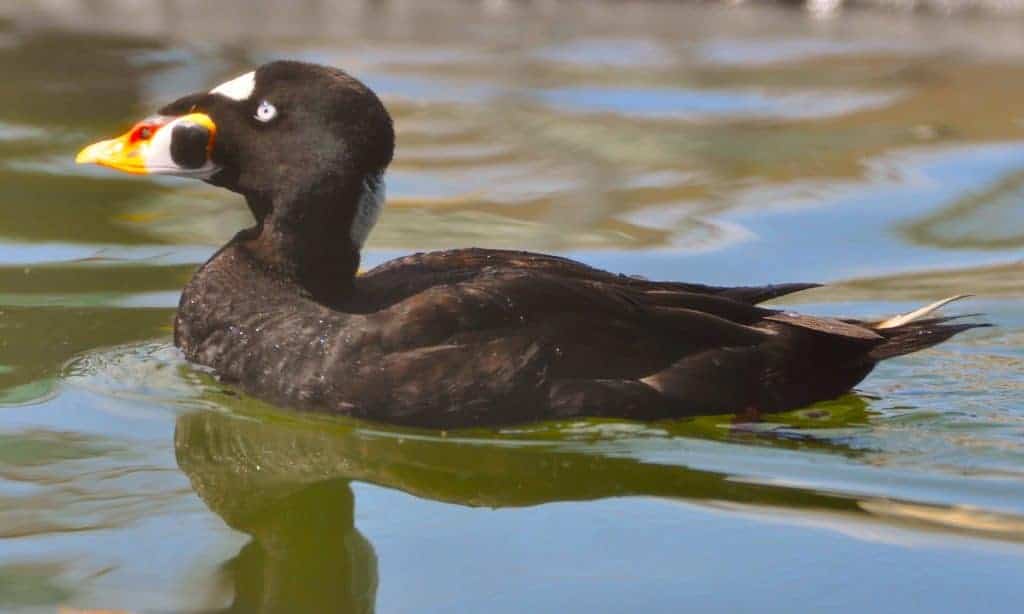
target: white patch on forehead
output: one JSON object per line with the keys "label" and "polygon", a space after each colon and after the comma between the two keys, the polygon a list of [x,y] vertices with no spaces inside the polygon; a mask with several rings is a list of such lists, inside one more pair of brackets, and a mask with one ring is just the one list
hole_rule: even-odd
{"label": "white patch on forehead", "polygon": [[353,243],[357,248],[361,249],[372,229],[375,225],[379,217],[385,201],[386,190],[383,178],[383,171],[366,177],[363,183],[363,191],[358,202],[356,212],[352,224],[350,234]]}
{"label": "white patch on forehead", "polygon": [[246,100],[251,96],[255,88],[255,72],[251,71],[219,85],[211,90],[210,93],[215,94],[219,94],[238,101]]}

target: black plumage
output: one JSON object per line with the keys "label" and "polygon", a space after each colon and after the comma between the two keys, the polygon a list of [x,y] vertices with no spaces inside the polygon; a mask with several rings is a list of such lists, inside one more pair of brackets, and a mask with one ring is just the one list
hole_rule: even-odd
{"label": "black plumage", "polygon": [[[188,357],[256,395],[287,405],[409,425],[440,427],[490,425],[579,416],[610,416],[648,420],[697,414],[788,410],[843,394],[864,378],[879,360],[928,347],[974,325],[929,318],[889,328],[875,323],[810,317],[761,307],[757,303],[815,286],[809,283],[740,288],[648,281],[601,271],[567,259],[526,252],[470,249],[410,255],[357,276],[361,239],[353,229],[373,212],[367,209],[394,150],[394,135],[388,111],[369,89],[340,70],[295,62],[273,62],[255,71],[253,94],[240,101],[212,93],[193,94],[165,107],[163,115],[205,112],[217,125],[217,137],[209,157],[219,170],[209,181],[244,194],[257,223],[239,234],[198,270],[183,292],[175,323],[175,342]],[[254,110],[263,100],[272,102],[280,115],[266,125],[253,119]]]}

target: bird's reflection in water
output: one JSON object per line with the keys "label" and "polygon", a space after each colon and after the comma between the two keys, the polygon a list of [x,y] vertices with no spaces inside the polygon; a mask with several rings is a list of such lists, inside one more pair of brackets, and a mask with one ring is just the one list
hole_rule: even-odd
{"label": "bird's reflection in water", "polygon": [[176,429],[176,451],[179,464],[204,502],[230,526],[253,537],[223,568],[223,575],[235,595],[226,612],[373,612],[377,586],[377,559],[372,545],[354,526],[354,497],[349,481],[342,478],[308,479],[299,472],[289,479],[289,463],[273,465],[279,454],[288,454],[288,449],[261,447],[274,442],[261,439],[264,430],[225,416],[206,413],[180,417]]}
{"label": "bird's reflection in water", "polygon": [[446,437],[380,427],[363,428],[328,419],[260,410],[257,414],[208,411],[179,416],[174,439],[178,463],[203,501],[230,526],[253,537],[224,568],[234,596],[229,612],[373,612],[377,585],[377,559],[373,547],[354,525],[354,500],[351,479],[401,490],[424,498],[470,506],[519,507],[557,501],[582,501],[609,497],[640,495],[862,514],[855,500],[779,486],[732,481],[722,474],[641,461],[622,454],[613,441],[569,441],[552,437],[519,441],[500,435]]}
{"label": "bird's reflection in water", "polygon": [[362,613],[373,612],[377,586],[377,559],[372,545],[354,526],[354,498],[349,482],[344,480],[329,480],[311,486],[277,501],[271,502],[233,527],[254,536],[227,565],[225,571],[234,588],[234,599],[227,612],[341,612]]}

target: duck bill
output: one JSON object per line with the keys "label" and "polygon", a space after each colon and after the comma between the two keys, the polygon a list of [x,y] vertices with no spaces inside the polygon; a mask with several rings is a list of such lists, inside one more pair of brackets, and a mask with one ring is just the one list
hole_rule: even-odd
{"label": "duck bill", "polygon": [[154,174],[209,178],[220,168],[210,159],[217,134],[216,125],[210,117],[202,113],[191,113],[180,117],[154,116],[139,122],[126,133],[118,137],[88,145],[77,154],[75,161],[79,164],[97,164],[132,174],[145,175]]}

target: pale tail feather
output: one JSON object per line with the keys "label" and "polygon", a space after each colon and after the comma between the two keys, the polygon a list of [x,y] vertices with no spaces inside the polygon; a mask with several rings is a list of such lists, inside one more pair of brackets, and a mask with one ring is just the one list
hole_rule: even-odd
{"label": "pale tail feather", "polygon": [[966,294],[961,294],[942,299],[913,311],[903,314],[897,315],[875,324],[871,327],[877,330],[881,330],[894,328],[905,325],[920,319],[948,304],[974,295]]}

